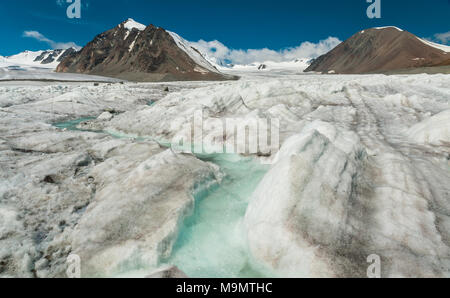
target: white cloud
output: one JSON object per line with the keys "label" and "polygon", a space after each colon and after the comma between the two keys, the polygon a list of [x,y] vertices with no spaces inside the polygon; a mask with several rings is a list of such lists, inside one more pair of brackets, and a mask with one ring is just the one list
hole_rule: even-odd
{"label": "white cloud", "polygon": [[207,41],[201,40],[197,42],[191,42],[192,46],[208,56],[214,58],[218,61],[228,61],[234,64],[248,64],[256,62],[274,61],[275,62],[291,61],[297,58],[315,58],[326,53],[342,42],[338,38],[332,37],[328,37],[327,39],[319,41],[318,43],[304,42],[298,46],[277,51],[266,48],[260,49],[256,49],[238,50],[229,48],[219,41]]}
{"label": "white cloud", "polygon": [[449,43],[450,41],[450,30],[449,32],[443,33],[439,33],[434,35],[434,38],[439,41],[445,44]]}
{"label": "white cloud", "polygon": [[78,50],[82,47],[77,45],[73,42],[56,42],[47,38],[39,32],[37,31],[25,31],[22,36],[26,37],[33,38],[39,41],[44,42],[48,44],[53,48],[51,49],[66,49],[72,47]]}

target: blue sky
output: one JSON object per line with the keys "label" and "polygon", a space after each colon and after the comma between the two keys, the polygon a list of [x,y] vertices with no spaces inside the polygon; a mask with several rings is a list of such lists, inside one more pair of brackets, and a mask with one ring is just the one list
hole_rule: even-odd
{"label": "blue sky", "polygon": [[[208,41],[217,40],[231,49],[252,49],[269,48],[277,51],[289,47],[296,47],[305,41],[316,43],[331,36],[344,40],[361,29],[378,26],[395,25],[422,37],[433,38],[434,34],[450,32],[450,0],[382,0],[382,19],[369,19],[366,14],[366,10],[369,5],[365,0],[322,0],[318,1],[286,0],[269,1],[265,0],[191,0],[82,0],[82,19],[76,20],[66,18],[66,0],[16,0],[12,1],[0,1],[0,35],[2,40],[0,44],[0,55],[7,56],[26,50],[46,49],[62,43],[72,42],[82,47],[96,35],[113,27],[129,17],[145,24],[151,23],[176,32],[190,41],[204,40]],[[39,41],[34,38],[24,36],[24,31],[36,31],[53,43]]]}

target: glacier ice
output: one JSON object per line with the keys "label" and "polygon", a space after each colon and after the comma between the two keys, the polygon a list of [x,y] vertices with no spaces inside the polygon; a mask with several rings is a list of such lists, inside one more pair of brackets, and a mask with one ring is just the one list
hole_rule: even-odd
{"label": "glacier ice", "polygon": [[[0,82],[0,276],[41,277],[62,277],[65,273],[67,255],[77,252],[82,258],[84,276],[147,276],[175,266],[190,276],[243,277],[250,276],[365,277],[368,255],[377,254],[382,258],[382,277],[438,277],[450,275],[450,188],[449,139],[450,79],[448,75],[368,76],[284,75],[269,73],[253,76],[249,73],[237,82],[187,82],[159,84],[134,84],[44,83]],[[195,111],[206,110],[211,118],[224,119],[280,118],[280,151],[272,156],[200,156],[176,153],[165,147],[175,135],[184,133]],[[205,135],[216,133],[214,126],[208,126]],[[258,161],[271,162],[270,166],[259,165]],[[172,93],[163,92],[168,85]]]}
{"label": "glacier ice", "polygon": [[410,128],[409,132],[410,139],[418,143],[425,143],[438,145],[443,144],[450,144],[450,110],[447,110],[421,122]]}

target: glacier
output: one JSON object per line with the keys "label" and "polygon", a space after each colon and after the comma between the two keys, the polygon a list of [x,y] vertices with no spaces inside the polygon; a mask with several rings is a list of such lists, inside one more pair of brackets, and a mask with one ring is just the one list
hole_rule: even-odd
{"label": "glacier", "polygon": [[[254,73],[245,71],[240,81],[224,82],[118,83],[114,81],[96,84],[85,82],[0,82],[0,277],[65,277],[67,256],[74,254],[81,256],[83,277],[144,277],[173,267],[191,277],[366,277],[368,256],[374,254],[381,256],[383,277],[450,277],[450,118],[450,75],[298,75],[291,73],[264,72]],[[212,120],[230,118],[244,121],[255,118],[275,118],[280,120],[280,149],[270,156],[208,155],[177,153],[168,147],[173,137],[184,133],[197,110],[207,111]],[[216,134],[214,125],[205,125],[205,134]],[[226,135],[223,145],[234,136]]]}

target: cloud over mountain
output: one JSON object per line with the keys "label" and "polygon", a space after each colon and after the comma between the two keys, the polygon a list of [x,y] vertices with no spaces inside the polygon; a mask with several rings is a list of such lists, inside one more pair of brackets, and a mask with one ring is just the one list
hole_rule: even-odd
{"label": "cloud over mountain", "polygon": [[50,45],[52,49],[65,49],[72,48],[79,49],[82,48],[73,42],[56,42],[44,36],[44,35],[37,31],[25,31],[23,34],[24,37],[32,38]]}
{"label": "cloud over mountain", "polygon": [[239,49],[231,49],[219,41],[208,41],[200,40],[196,42],[191,42],[192,46],[208,56],[216,59],[219,61],[227,61],[236,64],[247,64],[257,62],[272,61],[277,62],[290,61],[299,58],[315,58],[326,53],[342,42],[337,37],[329,37],[326,39],[322,40],[317,43],[308,42],[304,42],[299,45],[300,46],[287,48],[280,50],[274,50],[266,48],[260,49],[249,49],[245,50]]}
{"label": "cloud over mountain", "polygon": [[434,37],[436,40],[445,44],[446,44],[450,43],[450,31],[447,31],[449,32],[435,34]]}

